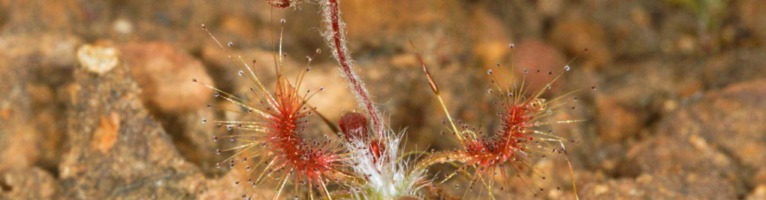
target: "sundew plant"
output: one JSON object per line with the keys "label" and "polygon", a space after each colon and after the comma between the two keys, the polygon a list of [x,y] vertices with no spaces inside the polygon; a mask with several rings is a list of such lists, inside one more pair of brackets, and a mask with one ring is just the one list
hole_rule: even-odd
{"label": "sundew plant", "polygon": [[[471,127],[482,122],[457,123],[452,117],[438,86],[438,77],[432,77],[419,52],[414,52],[424,73],[424,86],[432,90],[447,119],[445,125],[456,142],[456,150],[424,152],[404,152],[403,141],[406,131],[392,129],[368,92],[368,88],[359,76],[348,48],[339,0],[321,0],[315,3],[321,7],[323,29],[322,33],[341,74],[358,104],[358,112],[346,112],[338,122],[331,122],[307,102],[320,91],[309,91],[302,87],[304,76],[310,76],[311,62],[315,56],[323,55],[318,49],[314,57],[309,56],[304,70],[294,78],[284,75],[286,54],[282,48],[282,31],[275,42],[273,64],[276,84],[267,84],[254,67],[254,61],[250,62],[239,56],[229,56],[230,60],[240,66],[237,76],[248,80],[250,92],[246,97],[218,89],[210,84],[192,80],[215,91],[215,97],[236,105],[239,109],[218,108],[228,112],[235,112],[247,117],[237,120],[200,119],[202,123],[226,129],[212,139],[228,145],[216,153],[230,152],[230,156],[224,156],[217,166],[237,170],[245,176],[233,183],[233,187],[243,187],[245,192],[240,196],[244,199],[262,199],[264,191],[274,191],[268,194],[274,199],[446,199],[493,199],[505,192],[519,192],[508,189],[511,182],[522,181],[532,195],[538,195],[544,188],[536,186],[534,179],[546,180],[546,176],[532,165],[534,160],[561,154],[569,165],[572,188],[577,199],[572,166],[568,161],[566,143],[572,142],[549,130],[548,126],[577,122],[577,119],[554,119],[552,114],[572,108],[568,103],[576,100],[571,93],[549,99],[541,97],[559,78],[572,69],[569,64],[555,71],[539,72],[548,74],[547,87],[533,90],[526,83],[526,69],[520,80],[510,85],[501,85],[492,70],[504,70],[499,65],[486,73],[493,86],[488,92],[494,94],[498,100],[496,116],[501,123],[500,129],[492,133],[484,133]],[[274,10],[294,7],[301,2],[290,0],[265,0]],[[332,132],[312,133],[322,129],[310,127],[309,119],[323,122]],[[203,25],[202,27],[223,51],[232,44],[223,44]],[[444,183],[459,178],[467,180],[463,187],[454,187]],[[325,137],[307,137],[311,134]]]}

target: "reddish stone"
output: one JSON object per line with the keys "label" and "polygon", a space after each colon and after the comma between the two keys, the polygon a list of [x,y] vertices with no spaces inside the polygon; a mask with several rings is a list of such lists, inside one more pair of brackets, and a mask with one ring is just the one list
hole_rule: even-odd
{"label": "reddish stone", "polygon": [[121,46],[124,61],[127,66],[131,68],[131,74],[142,89],[141,98],[146,105],[150,108],[155,109],[163,113],[183,113],[195,110],[204,106],[209,102],[212,97],[212,90],[191,81],[195,79],[200,83],[214,85],[212,79],[207,73],[201,62],[195,59],[188,54],[166,43],[158,42],[151,43],[134,43]]}

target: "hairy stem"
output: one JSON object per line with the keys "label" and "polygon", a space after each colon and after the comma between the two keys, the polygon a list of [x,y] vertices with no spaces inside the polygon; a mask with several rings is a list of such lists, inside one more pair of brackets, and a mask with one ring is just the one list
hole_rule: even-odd
{"label": "hairy stem", "polygon": [[440,152],[436,153],[430,154],[417,163],[414,169],[417,170],[424,170],[432,165],[444,163],[453,163],[451,162],[465,163],[469,161],[470,157],[462,153],[456,152]]}
{"label": "hairy stem", "polygon": [[379,113],[370,98],[370,96],[363,82],[354,71],[352,60],[348,52],[345,41],[345,25],[341,20],[338,0],[323,0],[321,4],[323,8],[323,16],[325,23],[328,27],[330,32],[325,34],[328,45],[332,51],[334,57],[338,62],[342,72],[357,100],[360,104],[359,106],[365,110],[371,119],[372,129],[378,138],[382,137],[385,129]]}

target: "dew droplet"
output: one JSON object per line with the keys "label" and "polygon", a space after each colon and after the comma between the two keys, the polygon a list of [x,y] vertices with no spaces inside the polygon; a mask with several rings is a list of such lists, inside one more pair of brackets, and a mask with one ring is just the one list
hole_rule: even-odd
{"label": "dew droplet", "polygon": [[565,71],[570,71],[571,69],[570,65],[567,65],[564,67]]}
{"label": "dew droplet", "polygon": [[235,44],[234,43],[230,41],[230,42],[227,43],[228,48],[229,47],[231,47]]}
{"label": "dew droplet", "polygon": [[491,94],[492,93],[492,89],[488,89],[488,93]]}
{"label": "dew droplet", "polygon": [[201,123],[204,124],[207,122],[207,119],[203,117],[201,120]]}
{"label": "dew droplet", "polygon": [[280,23],[283,24],[287,23],[286,22],[286,19],[282,18],[281,20],[280,18]]}
{"label": "dew droplet", "polygon": [[513,49],[514,47],[515,49],[515,44],[514,43],[510,43],[508,46],[508,47]]}
{"label": "dew droplet", "polygon": [[492,75],[493,74],[493,70],[491,69],[490,68],[487,72],[488,75]]}
{"label": "dew droplet", "polygon": [[239,70],[238,73],[239,76],[243,76],[244,74],[243,70]]}

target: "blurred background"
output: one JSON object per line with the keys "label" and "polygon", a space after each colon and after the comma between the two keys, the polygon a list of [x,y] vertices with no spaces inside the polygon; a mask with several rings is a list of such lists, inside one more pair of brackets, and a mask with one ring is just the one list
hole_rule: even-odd
{"label": "blurred background", "polygon": [[[535,72],[558,71],[568,64],[573,68],[543,96],[551,99],[577,89],[575,107],[555,113],[562,119],[581,119],[585,122],[552,127],[556,134],[576,141],[566,145],[582,199],[766,199],[766,55],[766,4],[756,0],[672,0],[650,1],[580,0],[565,1],[549,0],[496,1],[486,0],[367,1],[345,0],[340,7],[348,28],[347,37],[359,73],[394,130],[407,129],[407,150],[450,150],[458,147],[455,141],[438,133],[446,131],[445,118],[415,58],[413,45],[424,56],[454,118],[490,133],[498,127],[496,97],[486,91],[493,86],[486,70],[496,70],[501,84],[517,81],[525,68],[531,71],[526,80],[533,87],[543,87],[550,77]],[[237,76],[240,65],[226,57],[241,55],[245,61],[256,60],[255,71],[274,87],[273,44],[283,26],[287,73],[292,76],[305,69],[309,55],[311,68],[302,86],[313,91],[325,88],[309,102],[334,122],[345,112],[356,111],[356,105],[323,40],[318,4],[308,0],[286,10],[272,9],[264,0],[186,1],[112,1],[22,1],[0,0],[0,199],[235,199],[242,194],[241,188],[230,185],[239,175],[214,165],[222,158],[214,153],[220,145],[211,139],[223,131],[199,120],[236,117],[207,106],[230,106],[213,97],[213,92],[191,81],[195,79],[238,94],[246,94],[251,83]],[[87,44],[118,49],[119,64],[110,70],[87,68],[77,51]],[[532,164],[553,179],[541,186],[570,188],[567,164],[552,165],[544,162]],[[570,189],[544,191],[538,198],[572,198]],[[200,25],[206,26],[227,49],[221,49]],[[513,193],[509,196],[525,199],[530,195]]]}

